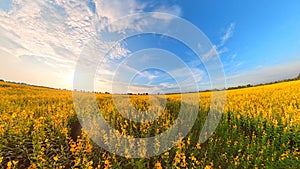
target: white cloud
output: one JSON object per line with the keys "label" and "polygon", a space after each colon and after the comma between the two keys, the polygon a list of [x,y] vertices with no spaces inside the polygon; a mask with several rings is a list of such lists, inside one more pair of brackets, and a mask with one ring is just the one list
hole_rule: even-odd
{"label": "white cloud", "polygon": [[182,14],[181,8],[179,6],[175,5],[171,6],[162,6],[154,10],[154,12],[159,12],[152,15],[154,18],[166,20],[167,22],[171,19],[173,18],[170,17],[165,15],[161,15],[158,13],[167,13],[172,15],[179,16],[179,18]]}
{"label": "white cloud", "polygon": [[218,52],[217,47],[216,45],[213,45],[209,51],[201,56],[201,59],[205,61],[206,60],[208,60],[214,57],[217,57],[218,56]]}
{"label": "white cloud", "polygon": [[[15,1],[13,9],[7,13],[0,10],[0,26],[3,28],[1,32],[0,36],[5,36],[16,44],[25,47],[23,48],[15,48],[15,50],[5,48],[5,44],[9,44],[9,42],[4,43],[4,49],[13,55],[17,56],[22,55],[32,55],[41,56],[45,55],[58,58],[76,60],[85,44],[88,42],[91,37],[96,35],[97,24],[104,25],[122,16],[141,11],[145,5],[138,3],[135,1],[128,1],[127,6],[122,2],[114,0],[110,0],[96,1],[96,14],[82,1],[76,0],[72,1],[60,0],[54,1],[39,1]],[[126,54],[127,50],[117,45],[113,53],[115,56]],[[56,49],[60,47],[60,52]]]}
{"label": "white cloud", "polygon": [[118,0],[103,0],[99,1],[95,1],[96,7],[96,11],[98,16],[107,18],[107,22],[111,22],[121,17],[123,17],[127,15],[136,13],[141,12],[143,12],[143,10],[146,6],[146,4],[133,0],[124,0],[121,2]]}
{"label": "white cloud", "polygon": [[[211,49],[206,53],[203,56],[202,54],[202,59],[207,60],[214,58],[218,55],[220,55],[228,51],[229,50],[225,47],[224,46],[227,41],[233,36],[233,32],[235,27],[235,23],[231,23],[228,27],[225,34],[221,37],[221,40],[219,44],[217,45],[213,45]],[[198,48],[201,49],[201,44],[198,44]]]}
{"label": "white cloud", "polygon": [[[121,17],[131,14],[142,12],[147,7],[147,3],[134,0],[127,0],[123,1],[113,0],[98,0],[93,3],[88,5],[86,1],[76,0],[50,0],[42,1],[14,0],[12,6],[7,12],[0,9],[0,40],[1,44],[0,49],[2,51],[11,57],[16,57],[13,59],[19,59],[20,65],[27,66],[23,63],[24,59],[33,63],[37,62],[42,65],[45,64],[56,70],[61,70],[58,76],[62,76],[61,72],[72,72],[76,63],[78,57],[89,40],[93,37],[107,24],[112,22]],[[126,55],[130,52],[126,47],[116,43],[116,45],[110,53],[110,59],[117,59],[122,56]],[[181,11],[178,6],[173,6],[169,7],[161,6],[156,10],[176,15],[180,15]],[[150,24],[144,21],[137,24],[129,24],[132,29],[142,29],[144,25]],[[103,43],[105,49],[112,43]],[[110,74],[112,70],[108,69],[103,73]],[[125,26],[134,21],[128,21],[128,23],[123,23]],[[19,72],[21,77],[25,72]],[[7,57],[6,62],[12,58]],[[116,30],[122,30],[122,27],[118,29]],[[155,77],[149,76],[150,79]]]}
{"label": "white cloud", "polygon": [[162,6],[154,10],[154,12],[157,12],[168,13],[172,15],[179,16],[183,15],[182,14],[181,8],[177,5],[174,5],[170,6]]}
{"label": "white cloud", "polygon": [[226,41],[232,37],[235,26],[235,23],[231,23],[227,29],[226,33],[221,37],[221,41],[219,46],[223,46],[226,42]]}
{"label": "white cloud", "polygon": [[150,82],[151,81],[155,79],[161,77],[159,75],[155,75],[152,73],[148,71],[142,71],[141,73],[140,71],[140,76],[143,77],[147,78]]}
{"label": "white cloud", "polygon": [[131,53],[131,51],[127,49],[119,43],[116,43],[112,49],[110,50],[108,54],[109,58],[114,60],[115,59],[119,59]]}
{"label": "white cloud", "polygon": [[276,81],[296,77],[300,72],[300,62],[295,62],[291,64],[284,64],[272,66],[257,67],[257,69],[238,73],[230,76],[226,77],[228,86],[234,86],[250,84],[257,84]]}

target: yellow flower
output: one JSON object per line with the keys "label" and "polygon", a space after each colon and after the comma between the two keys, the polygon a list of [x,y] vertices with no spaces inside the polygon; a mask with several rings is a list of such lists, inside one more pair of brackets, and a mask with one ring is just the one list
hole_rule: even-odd
{"label": "yellow flower", "polygon": [[61,132],[63,134],[66,136],[68,135],[68,129],[65,127],[64,127]]}
{"label": "yellow flower", "polygon": [[57,154],[56,156],[52,158],[56,161],[58,161],[59,158]]}
{"label": "yellow flower", "polygon": [[158,161],[155,163],[155,168],[158,169],[162,169],[161,163]]}
{"label": "yellow flower", "polygon": [[92,151],[93,146],[90,145],[89,147],[88,145],[88,149],[86,151],[87,153],[91,153]]}
{"label": "yellow flower", "polygon": [[78,166],[80,164],[81,160],[79,157],[75,162],[74,166]]}
{"label": "yellow flower", "polygon": [[7,166],[9,169],[12,165],[12,162],[10,160],[7,164]]}
{"label": "yellow flower", "polygon": [[104,163],[107,165],[111,164],[110,163],[110,162],[107,158]]}
{"label": "yellow flower", "polygon": [[188,137],[187,144],[190,145],[190,141],[191,141],[190,137]]}
{"label": "yellow flower", "polygon": [[15,166],[18,162],[19,161],[14,160],[12,161]]}
{"label": "yellow flower", "polygon": [[28,169],[36,169],[37,168],[36,164],[31,164]]}
{"label": "yellow flower", "polygon": [[197,161],[196,157],[192,155],[190,158],[192,161]]}
{"label": "yellow flower", "polygon": [[204,169],[211,169],[213,168],[209,165],[207,165],[207,167],[206,165]]}
{"label": "yellow flower", "polygon": [[70,152],[71,150],[71,154],[72,153],[76,152],[75,148],[71,147]]}
{"label": "yellow flower", "polygon": [[112,167],[112,164],[111,163],[107,158],[104,163],[105,163],[105,164],[104,168],[107,169]]}

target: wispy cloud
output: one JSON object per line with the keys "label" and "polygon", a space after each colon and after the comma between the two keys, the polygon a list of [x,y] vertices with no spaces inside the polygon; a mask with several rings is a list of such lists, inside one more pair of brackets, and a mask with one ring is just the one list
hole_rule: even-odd
{"label": "wispy cloud", "polygon": [[[209,50],[204,54],[202,55],[202,59],[205,60],[209,60],[218,56],[228,51],[228,50],[225,46],[226,42],[233,36],[233,32],[235,27],[235,23],[233,21],[228,27],[225,33],[220,39],[220,40],[219,44],[213,44],[210,50]],[[201,49],[201,45],[199,43],[198,47],[200,51]]]}
{"label": "wispy cloud", "polygon": [[221,37],[221,41],[219,45],[219,46],[223,46],[226,42],[226,41],[232,37],[233,36],[233,32],[235,27],[235,23],[231,23],[228,27],[226,33]]}
{"label": "wispy cloud", "polygon": [[201,57],[204,61],[209,60],[213,58],[215,58],[220,54],[216,45],[213,45],[210,50],[203,54]]}

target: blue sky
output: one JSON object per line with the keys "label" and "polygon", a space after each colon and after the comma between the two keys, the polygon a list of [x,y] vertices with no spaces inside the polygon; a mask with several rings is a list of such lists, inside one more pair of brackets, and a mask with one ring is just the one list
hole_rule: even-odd
{"label": "blue sky", "polygon": [[[200,29],[211,43],[211,47],[218,55],[223,66],[227,87],[248,84],[255,84],[295,77],[300,73],[300,15],[299,11],[300,2],[295,0],[286,2],[280,1],[183,1],[173,0],[169,1],[105,0],[68,1],[60,0],[36,1],[29,2],[23,1],[1,0],[0,5],[0,78],[8,80],[61,88],[73,89],[73,78],[78,59],[91,39],[96,36],[100,38],[111,37],[110,33],[127,29],[125,22],[110,30],[108,35],[103,31],[106,25],[126,15],[147,12],[163,12],[178,16],[188,21]],[[194,82],[199,90],[211,88],[211,83],[209,73],[205,68],[205,64],[188,46],[177,39],[155,34],[142,34],[119,41],[99,64],[95,77],[95,90],[101,91],[136,92],[171,92],[196,90],[190,84]],[[143,32],[144,27],[163,27],[167,31],[174,28],[169,28],[172,18],[162,18],[154,17],[143,25],[127,23],[128,29]],[[166,25],[153,25],[155,20],[165,20]],[[158,68],[159,63],[165,63],[164,71]],[[170,58],[172,56],[181,59],[182,64]],[[111,44],[103,41],[103,46],[111,47]],[[152,52],[143,49],[162,49]],[[161,56],[156,58],[155,52],[161,52]]]}
{"label": "blue sky", "polygon": [[[188,19],[199,27],[209,38],[215,44],[220,44],[220,39],[228,29],[228,25],[234,23],[234,28],[232,31],[232,36],[228,40],[224,46],[225,52],[220,55],[225,69],[229,86],[231,83],[257,83],[295,76],[298,72],[292,73],[296,68],[296,64],[299,68],[300,52],[300,15],[298,11],[300,5],[299,1],[291,1],[287,2],[277,1],[231,1],[231,3],[227,1],[198,1],[195,3],[181,3],[185,9],[190,9],[183,12],[183,18]],[[257,74],[257,80],[233,79],[229,78],[240,75],[238,74],[247,75]],[[269,73],[279,69],[291,70],[291,72],[284,75],[279,72]]]}

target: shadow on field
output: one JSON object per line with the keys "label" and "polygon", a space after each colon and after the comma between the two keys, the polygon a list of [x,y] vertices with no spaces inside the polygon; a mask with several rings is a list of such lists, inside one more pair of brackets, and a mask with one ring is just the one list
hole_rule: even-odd
{"label": "shadow on field", "polygon": [[69,126],[71,130],[70,131],[70,136],[72,139],[72,140],[76,142],[78,138],[78,137],[82,137],[82,127],[76,115],[72,117],[69,123]]}

